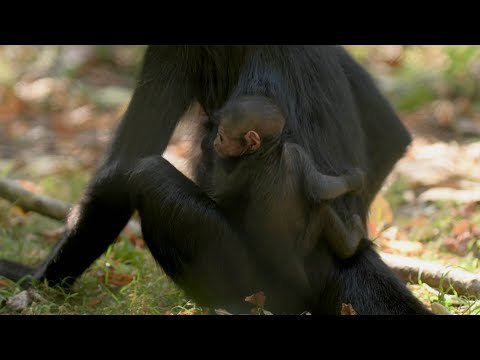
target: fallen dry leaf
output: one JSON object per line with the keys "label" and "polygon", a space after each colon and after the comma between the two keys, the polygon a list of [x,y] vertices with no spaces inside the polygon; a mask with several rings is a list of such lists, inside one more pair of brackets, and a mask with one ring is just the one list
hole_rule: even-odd
{"label": "fallen dry leaf", "polygon": [[30,215],[30,211],[29,211],[17,206],[13,206],[10,210],[10,214],[14,217],[19,217],[21,218]]}
{"label": "fallen dry leaf", "polygon": [[468,245],[470,241],[473,237],[473,235],[470,231],[466,231],[456,236],[445,239],[444,244],[447,250],[451,252],[460,256],[466,255],[468,250]]}
{"label": "fallen dry leaf", "polygon": [[418,217],[413,217],[405,226],[406,229],[410,229],[420,227],[425,225],[429,222],[429,218],[425,216],[416,216]]}
{"label": "fallen dry leaf", "polygon": [[124,233],[127,237],[130,243],[131,243],[137,248],[141,248],[141,249],[145,248],[146,245],[143,239],[136,234],[133,230],[128,227],[126,227],[123,231],[124,231]]}
{"label": "fallen dry leaf", "polygon": [[47,230],[41,232],[42,237],[43,235],[45,239],[48,242],[54,242],[58,241],[63,234],[65,230],[64,226],[55,229]]}
{"label": "fallen dry leaf", "polygon": [[477,208],[478,204],[478,202],[471,202],[467,204],[458,209],[458,213],[459,215],[464,217],[468,217],[472,216],[475,212]]}
{"label": "fallen dry leaf", "polygon": [[190,309],[186,309],[188,310],[183,310],[177,313],[177,315],[193,315],[198,314],[198,312],[194,310]]}
{"label": "fallen dry leaf", "polygon": [[[128,284],[133,280],[135,276],[131,274],[123,273],[118,273],[112,270],[109,271],[107,278],[107,284],[110,285],[122,287]],[[98,277],[98,278],[100,282],[105,284],[106,277],[104,273],[101,273]]]}
{"label": "fallen dry leaf", "polygon": [[472,235],[476,237],[480,237],[480,226],[474,225],[473,225],[471,229],[471,231]]}
{"label": "fallen dry leaf", "polygon": [[262,290],[245,298],[245,301],[250,303],[254,305],[258,308],[263,309],[264,307],[266,298]]}
{"label": "fallen dry leaf", "polygon": [[452,231],[453,236],[457,236],[469,230],[471,225],[470,221],[464,219],[454,224]]}
{"label": "fallen dry leaf", "polygon": [[146,247],[146,245],[143,239],[137,236],[134,236],[129,238],[130,242],[137,248],[138,248],[142,249]]}
{"label": "fallen dry leaf", "polygon": [[208,314],[208,310],[192,309],[186,309],[182,310],[177,313],[175,313],[171,311],[170,312],[169,314],[171,315],[175,314],[176,315],[204,315]]}
{"label": "fallen dry leaf", "polygon": [[41,187],[34,183],[30,181],[26,180],[17,180],[17,183],[24,189],[30,192],[37,193],[41,193]]}
{"label": "fallen dry leaf", "polygon": [[15,283],[14,285],[11,281],[5,279],[1,279],[0,277],[0,287],[6,287],[11,288],[15,287]]}
{"label": "fallen dry leaf", "polygon": [[358,315],[358,314],[354,309],[351,304],[346,304],[342,303],[341,315]]}
{"label": "fallen dry leaf", "polygon": [[[19,98],[10,90],[0,91],[0,121],[4,121],[4,120],[9,118],[13,118],[21,113],[24,109],[24,105],[23,101]],[[3,90],[5,89],[0,89]]]}
{"label": "fallen dry leaf", "polygon": [[438,100],[432,104],[433,106],[433,114],[435,118],[439,125],[446,127],[451,127],[453,124],[454,118],[456,114],[455,104],[448,100]]}
{"label": "fallen dry leaf", "polygon": [[99,299],[92,299],[91,301],[90,299],[89,305],[92,307],[94,307],[101,303],[101,300]]}

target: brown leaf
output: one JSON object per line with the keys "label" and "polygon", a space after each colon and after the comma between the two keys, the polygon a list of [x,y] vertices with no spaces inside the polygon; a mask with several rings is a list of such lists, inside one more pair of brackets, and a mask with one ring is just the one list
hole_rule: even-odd
{"label": "brown leaf", "polygon": [[434,103],[433,112],[438,124],[442,126],[451,127],[452,125],[455,114],[455,108],[454,104],[450,101],[446,100],[440,100]]}
{"label": "brown leaf", "polygon": [[258,308],[259,308],[263,309],[264,307],[266,298],[263,291],[260,291],[245,298],[245,301],[250,303],[254,305]]}
{"label": "brown leaf", "polygon": [[428,217],[424,216],[419,216],[411,219],[405,227],[409,229],[415,228],[423,226],[427,224],[429,220]]}
{"label": "brown leaf", "polygon": [[109,285],[122,287],[130,283],[134,279],[134,275],[125,273],[119,273],[115,272],[113,269],[109,271],[108,276],[106,276],[103,273],[98,276],[98,278],[101,283],[105,283],[105,278],[107,278],[107,284]]}
{"label": "brown leaf", "polygon": [[60,239],[60,238],[63,234],[65,230],[65,228],[64,227],[60,227],[55,229],[50,230],[46,230],[40,233],[44,237],[47,242],[55,242]]}
{"label": "brown leaf", "polygon": [[354,309],[351,304],[346,304],[342,303],[341,315],[358,315],[358,314]]}
{"label": "brown leaf", "polygon": [[26,216],[30,214],[30,212],[29,211],[17,206],[13,206],[10,210],[10,214],[14,217],[19,217],[21,218]]}
{"label": "brown leaf", "polygon": [[469,241],[473,238],[473,234],[469,231],[466,231],[457,236],[452,237],[448,238],[444,241],[444,244],[448,251],[449,251],[460,256],[465,256],[468,250],[468,245]]}
{"label": "brown leaf", "polygon": [[24,108],[24,104],[22,100],[17,97],[11,90],[0,91],[0,122],[8,118],[12,118],[18,115],[22,112]]}
{"label": "brown leaf", "polygon": [[91,301],[90,299],[89,305],[92,307],[94,307],[101,303],[101,300],[99,299],[92,299]]}
{"label": "brown leaf", "polygon": [[146,247],[146,245],[143,239],[137,236],[136,236],[129,238],[130,242],[137,248],[138,248],[142,249]]}
{"label": "brown leaf", "polygon": [[137,235],[128,227],[127,226],[124,230],[124,233],[127,237],[130,243],[131,243],[137,248],[141,248],[141,249],[145,248],[146,245],[143,239]]}
{"label": "brown leaf", "polygon": [[473,236],[476,237],[480,237],[480,226],[477,226],[475,225],[473,226],[471,231]]}
{"label": "brown leaf", "polygon": [[469,217],[474,214],[476,209],[478,205],[478,202],[471,202],[463,206],[458,210],[458,214],[461,216],[465,217]]}
{"label": "brown leaf", "polygon": [[41,193],[41,187],[34,183],[30,181],[26,180],[17,180],[17,183],[24,189],[30,192],[35,193]]}
{"label": "brown leaf", "polygon": [[177,313],[177,315],[202,315],[207,313],[203,310],[199,309],[184,309]]}
{"label": "brown leaf", "polygon": [[1,279],[0,277],[0,287],[3,287],[12,288],[16,286],[10,281],[5,279]]}
{"label": "brown leaf", "polygon": [[464,219],[454,224],[452,231],[453,236],[457,236],[469,230],[470,229],[471,223],[467,220]]}

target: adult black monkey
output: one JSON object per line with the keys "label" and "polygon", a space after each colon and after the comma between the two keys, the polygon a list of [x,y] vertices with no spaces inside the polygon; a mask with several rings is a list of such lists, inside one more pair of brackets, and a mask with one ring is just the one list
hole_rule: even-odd
{"label": "adult black monkey", "polygon": [[[267,281],[274,273],[265,274],[261,280],[253,269],[254,259],[242,238],[242,229],[222,213],[217,205],[202,191],[210,185],[209,171],[212,163],[212,144],[217,125],[210,118],[198,140],[202,149],[202,156],[194,161],[196,185],[160,156],[163,152],[179,119],[196,100],[200,103],[208,115],[223,105],[229,96],[248,95],[263,95],[273,98],[286,116],[291,141],[303,147],[324,174],[338,175],[355,166],[366,171],[368,182],[365,193],[336,199],[331,205],[345,219],[359,213],[365,224],[369,205],[395,163],[402,155],[411,139],[405,128],[366,72],[341,47],[329,46],[152,46],[147,49],[140,78],[126,113],[118,129],[108,156],[91,182],[82,200],[69,217],[68,230],[44,264],[35,270],[9,262],[0,262],[0,273],[15,279],[30,273],[53,284],[69,277],[69,285],[108,247],[128,221],[136,207],[140,212],[145,240],[152,253],[167,274],[199,302],[215,306],[231,305],[234,310],[252,290],[253,283]],[[328,250],[320,245],[308,256],[307,271],[313,289],[309,299],[304,299],[312,313],[339,313],[342,302],[351,304],[361,314],[422,314],[429,313],[382,261],[370,245],[349,260],[336,259]],[[290,311],[275,305],[276,299],[268,299],[271,309]],[[333,263],[331,272],[326,274],[322,263]],[[288,292],[284,298],[297,296]]]}

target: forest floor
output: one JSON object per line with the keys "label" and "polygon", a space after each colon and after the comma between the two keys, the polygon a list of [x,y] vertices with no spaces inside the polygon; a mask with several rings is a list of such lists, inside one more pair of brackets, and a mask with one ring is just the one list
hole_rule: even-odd
{"label": "forest floor", "polygon": [[[474,102],[463,96],[453,100],[426,102],[420,106],[399,111],[401,117],[414,136],[414,141],[385,183],[370,212],[369,233],[380,251],[414,257],[452,267],[458,267],[480,275],[480,114]],[[86,53],[83,63],[67,76],[49,75],[43,67],[38,72],[44,76],[29,76],[33,70],[23,73],[17,69],[17,78],[10,80],[10,85],[0,85],[0,175],[20,180],[25,189],[73,203],[78,200],[108,144],[118,120],[125,109],[134,84],[134,72],[124,70],[135,66],[134,56],[139,49],[116,50],[107,64]],[[21,314],[196,314],[206,312],[191,301],[170,281],[156,264],[141,238],[126,229],[109,248],[78,280],[69,292],[39,284],[36,288],[39,295],[31,305],[22,310]],[[18,207],[0,198],[0,257],[35,265],[45,258],[60,236],[64,224],[35,213],[23,211]],[[440,304],[451,314],[480,314],[480,300],[458,295],[446,283],[443,289],[435,289],[420,281],[415,281],[407,285],[428,306],[434,303]],[[21,291],[18,285],[0,277],[0,314],[17,313],[5,305],[5,300]],[[178,164],[184,151],[183,143],[170,146],[168,157]],[[0,59],[26,57],[23,53],[9,55],[7,47],[0,47]],[[11,66],[10,62],[0,60],[0,81],[2,77],[2,67]]]}

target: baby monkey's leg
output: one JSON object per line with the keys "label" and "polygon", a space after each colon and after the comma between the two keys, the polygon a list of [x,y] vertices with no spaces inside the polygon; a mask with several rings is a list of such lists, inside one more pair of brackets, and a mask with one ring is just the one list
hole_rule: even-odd
{"label": "baby monkey's leg", "polygon": [[326,205],[323,213],[325,225],[324,228],[325,235],[329,245],[333,251],[339,258],[344,259],[351,257],[355,254],[362,239],[367,237],[367,233],[365,228],[359,215],[354,214],[350,220],[344,223],[336,213],[330,206]]}

